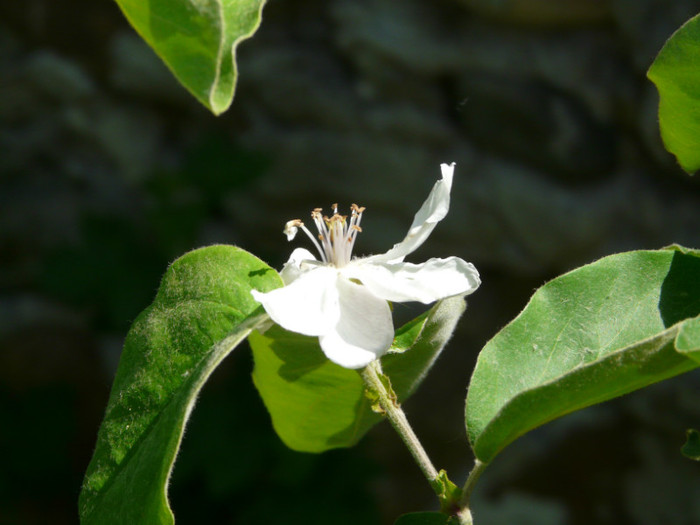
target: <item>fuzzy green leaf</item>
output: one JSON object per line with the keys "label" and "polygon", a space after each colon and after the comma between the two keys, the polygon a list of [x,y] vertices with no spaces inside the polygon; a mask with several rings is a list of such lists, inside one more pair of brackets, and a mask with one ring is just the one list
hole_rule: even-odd
{"label": "fuzzy green leaf", "polygon": [[700,364],[700,317],[694,319],[690,319],[682,324],[679,329],[675,344],[678,351],[699,362]]}
{"label": "fuzzy green leaf", "polygon": [[686,349],[677,347],[677,337],[696,326],[700,308],[700,258],[696,252],[673,247],[665,250],[628,252],[607,257],[559,277],[537,290],[521,314],[489,341],[479,356],[470,384],[466,406],[466,422],[470,442],[477,457],[488,463],[502,448],[527,431],[570,412],[610,399],[695,368],[700,364],[686,355]]}
{"label": "fuzzy green leaf", "polygon": [[168,268],[154,301],[136,320],[128,333],[103,422],[99,432],[96,449],[87,471],[79,503],[81,522],[85,524],[173,524],[174,518],[167,501],[166,488],[187,420],[199,391],[218,364],[255,328],[269,319],[249,293],[252,287],[266,292],[280,286],[281,280],[276,272],[251,254],[232,246],[211,246],[185,254]]}
{"label": "fuzzy green leaf", "polygon": [[252,36],[259,26],[264,0],[241,0],[234,2],[219,0],[116,0],[129,22],[165,63],[185,88],[217,116],[227,110],[232,102],[237,78],[236,49],[241,41]]}
{"label": "fuzzy green leaf", "polygon": [[[321,351],[317,338],[303,336],[275,326],[263,333],[253,332],[249,337],[255,363],[253,379],[272,418],[273,425],[280,438],[292,449],[308,452],[321,452],[333,448],[353,446],[375,424],[383,419],[371,410],[371,402],[365,397],[363,381],[357,371],[343,368],[329,361]],[[462,297],[454,297],[439,302],[427,313],[412,321],[397,331],[392,352],[382,357],[382,367],[401,403],[415,390],[447,342],[465,308],[465,303]]]}
{"label": "fuzzy green leaf", "polygon": [[672,35],[659,53],[647,74],[648,78],[656,85],[660,95],[659,112],[659,121],[662,138],[667,149],[676,156],[683,169],[692,174],[700,168],[700,14],[688,21]]}

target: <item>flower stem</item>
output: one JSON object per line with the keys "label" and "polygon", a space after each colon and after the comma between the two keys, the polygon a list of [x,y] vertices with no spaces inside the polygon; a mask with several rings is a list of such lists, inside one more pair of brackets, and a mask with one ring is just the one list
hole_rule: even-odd
{"label": "flower stem", "polygon": [[438,473],[420,442],[415,434],[398,402],[395,394],[386,380],[381,368],[379,360],[374,360],[360,372],[370,394],[376,401],[380,408],[405,444],[431,486],[435,491],[435,482],[438,477]]}
{"label": "flower stem", "polygon": [[373,410],[384,414],[408,448],[414,459],[438,497],[442,511],[457,518],[459,525],[473,525],[472,513],[469,506],[471,494],[477,481],[488,464],[476,459],[474,466],[461,490],[449,481],[444,470],[438,472],[432,463],[422,445],[415,434],[398,402],[397,397],[391,386],[390,379],[382,372],[380,361],[374,360],[365,368],[361,372]]}

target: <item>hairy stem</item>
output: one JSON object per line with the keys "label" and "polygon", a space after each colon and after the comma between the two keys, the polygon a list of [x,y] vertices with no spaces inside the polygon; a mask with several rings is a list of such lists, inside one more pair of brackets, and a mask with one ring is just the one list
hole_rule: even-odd
{"label": "hairy stem", "polygon": [[382,378],[383,374],[379,360],[374,360],[360,372],[369,392],[376,397],[378,405],[384,413],[407,447],[426,478],[435,490],[434,483],[439,475],[410,425],[403,411],[398,403],[394,391],[390,392]]}
{"label": "hairy stem", "polygon": [[477,459],[461,491],[450,482],[445,472],[436,470],[419,440],[415,434],[398,402],[397,397],[391,386],[389,379],[383,374],[379,360],[375,360],[362,370],[361,374],[374,409],[384,414],[408,448],[411,454],[440,500],[442,511],[457,518],[460,525],[473,525],[472,515],[469,506],[469,502],[474,486],[487,465]]}
{"label": "hairy stem", "polygon": [[462,491],[462,498],[460,502],[460,510],[458,514],[461,525],[473,525],[470,507],[470,499],[475,485],[488,464],[476,459],[475,460],[474,466],[469,474]]}

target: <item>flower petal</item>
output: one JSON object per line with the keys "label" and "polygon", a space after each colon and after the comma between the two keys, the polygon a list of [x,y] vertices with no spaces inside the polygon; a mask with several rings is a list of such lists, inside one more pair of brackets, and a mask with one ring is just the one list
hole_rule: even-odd
{"label": "flower petal", "polygon": [[399,302],[416,301],[426,304],[454,295],[473,293],[480,284],[479,273],[473,265],[457,257],[452,257],[445,259],[433,258],[421,264],[404,263],[387,263],[367,262],[369,259],[357,259],[341,270],[346,277],[358,279],[374,295],[389,301]]}
{"label": "flower petal", "polygon": [[292,253],[288,261],[284,265],[280,273],[280,275],[285,285],[289,285],[300,276],[304,272],[301,267],[302,263],[310,261],[317,262],[317,260],[311,252],[303,248],[296,248]]}
{"label": "flower petal", "polygon": [[318,267],[311,270],[304,272],[290,284],[263,294],[255,289],[251,291],[254,298],[261,303],[272,320],[287,330],[311,336],[319,336],[326,333],[336,325],[340,316],[340,308],[336,281],[340,280],[336,269],[327,267]]}
{"label": "flower petal", "polygon": [[319,337],[321,348],[330,360],[346,368],[357,369],[365,366],[385,353],[393,342],[394,332],[391,311],[387,302],[374,296],[367,288],[341,277],[336,281],[340,300],[340,316],[334,330]]}
{"label": "flower petal", "polygon": [[373,260],[387,262],[402,262],[405,256],[414,251],[426,240],[438,222],[445,217],[449,209],[451,188],[455,163],[447,164],[441,164],[442,179],[435,183],[428,197],[414,217],[413,222],[404,240],[397,244],[384,254],[376,255],[369,258]]}

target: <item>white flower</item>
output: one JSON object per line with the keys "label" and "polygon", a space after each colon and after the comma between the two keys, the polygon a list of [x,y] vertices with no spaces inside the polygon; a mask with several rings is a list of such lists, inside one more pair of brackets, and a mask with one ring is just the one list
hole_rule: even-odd
{"label": "white flower", "polygon": [[404,257],[418,248],[428,237],[437,223],[445,217],[448,210],[454,167],[454,163],[441,165],[442,175],[417,213],[405,239],[383,254],[360,258],[350,258],[357,234],[361,231],[360,224],[364,209],[353,204],[350,217],[339,215],[335,204],[331,218],[321,216],[321,209],[315,209],[311,216],[319,231],[318,241],[299,219],[287,223],[285,232],[291,241],[300,228],[312,239],[321,257],[320,262],[306,249],[296,248],[280,274],[286,285],[265,294],[253,289],[252,294],[262,304],[272,320],[287,330],[319,338],[321,349],[330,360],[344,367],[354,369],[361,368],[383,355],[392,345],[394,334],[392,316],[388,301],[399,302],[416,301],[426,304],[454,295],[472,293],[480,284],[479,274],[474,266],[457,257],[442,259],[433,258],[421,264],[403,262]]}

